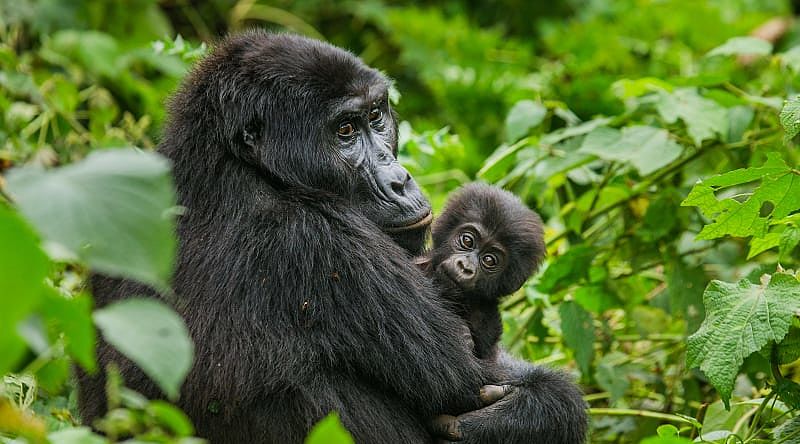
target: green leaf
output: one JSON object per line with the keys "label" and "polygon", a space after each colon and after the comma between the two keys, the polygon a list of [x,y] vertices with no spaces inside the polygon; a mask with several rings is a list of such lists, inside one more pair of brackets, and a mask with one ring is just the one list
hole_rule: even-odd
{"label": "green leaf", "polygon": [[[762,239],[766,234],[770,222],[784,217],[800,208],[800,172],[789,168],[777,152],[769,152],[765,163],[761,166],[734,170],[697,183],[683,202],[681,206],[697,206],[705,216],[712,218],[713,222],[705,226],[698,235],[697,239],[713,239],[728,235],[741,237],[754,236]],[[742,203],[732,198],[717,200],[715,192],[728,187],[745,184],[761,179],[761,185]]]}
{"label": "green leaf", "polygon": [[779,343],[788,332],[794,315],[800,308],[800,282],[792,275],[777,272],[766,284],[756,285],[746,280],[733,284],[713,280],[705,290],[704,299],[706,318],[698,331],[688,338],[687,366],[691,368],[698,367],[703,371],[717,389],[723,401],[728,405],[735,378],[744,359],[770,342]]}
{"label": "green leaf", "polygon": [[507,116],[505,122],[506,139],[511,142],[515,141],[528,134],[530,129],[539,125],[544,119],[547,113],[547,108],[541,104],[530,100],[521,100],[514,104]]}
{"label": "green leaf", "polygon": [[795,137],[800,131],[800,95],[789,98],[785,101],[780,113],[780,120],[785,132],[785,140],[789,140]]}
{"label": "green leaf", "polygon": [[733,37],[726,41],[724,44],[713,49],[707,54],[707,57],[719,56],[742,55],[767,55],[771,54],[773,47],[771,43],[765,40],[753,37]]}
{"label": "green leaf", "polygon": [[73,427],[52,432],[48,436],[48,440],[53,443],[60,444],[106,444],[109,442],[106,439],[92,432],[92,430],[88,427]]}
{"label": "green leaf", "polygon": [[800,416],[795,417],[787,420],[773,431],[775,440],[780,442],[783,444],[800,444]]}
{"label": "green leaf", "polygon": [[698,147],[702,141],[719,137],[726,138],[728,134],[729,118],[728,110],[712,100],[700,96],[694,88],[680,88],[670,94],[665,92],[659,93],[659,99],[656,105],[658,112],[665,121],[671,124],[680,119],[686,126],[689,135]]}
{"label": "green leaf", "polygon": [[591,314],[585,310],[577,303],[573,301],[566,301],[559,306],[559,312],[561,319],[561,325],[564,341],[568,347],[575,352],[575,359],[584,377],[589,376],[594,355],[594,346],[595,334]]}
{"label": "green leaf", "polygon": [[669,424],[665,424],[657,427],[657,432],[658,436],[663,437],[675,436],[679,436],[679,430],[673,425]]}
{"label": "green leaf", "polygon": [[753,237],[749,244],[749,249],[747,259],[749,259],[763,252],[778,246],[780,243],[781,233],[775,232],[765,233],[764,237]]}
{"label": "green leaf", "polygon": [[0,350],[0,375],[9,371],[25,351],[25,346],[17,331],[17,324],[31,314],[38,304],[44,294],[44,280],[48,272],[49,260],[39,246],[39,242],[31,228],[15,213],[5,205],[0,204],[0,271]]}
{"label": "green leaf", "polygon": [[660,437],[652,437],[642,440],[640,444],[691,444],[692,442],[690,439],[677,436],[664,436]]}
{"label": "green leaf", "polygon": [[354,444],[354,440],[341,423],[337,412],[332,412],[316,424],[309,433],[304,444]]}
{"label": "green leaf", "polygon": [[593,154],[605,160],[627,162],[634,166],[643,177],[667,165],[679,157],[683,148],[669,138],[669,133],[665,130],[649,126],[633,126],[623,128],[622,131],[606,127],[597,128],[587,135],[580,148],[579,152]]}
{"label": "green leaf", "polygon": [[543,293],[552,293],[562,287],[575,283],[580,279],[586,277],[586,273],[596,253],[594,249],[588,246],[580,245],[570,249],[562,255],[557,257],[549,264],[542,275],[536,288]]}
{"label": "green leaf", "polygon": [[174,193],[169,174],[169,163],[160,155],[129,149],[94,152],[83,161],[50,171],[29,167],[12,170],[8,177],[8,188],[20,210],[48,241],[82,259],[98,271],[111,275],[128,277],[166,289],[171,275],[176,245],[174,230]]}
{"label": "green leaf", "polygon": [[595,378],[599,387],[609,392],[610,396],[610,404],[614,405],[617,401],[623,397],[630,386],[630,382],[628,376],[631,371],[631,367],[627,364],[629,361],[629,357],[623,353],[617,352],[612,352],[603,356],[598,362],[595,374]]}
{"label": "green leaf", "polygon": [[183,320],[171,309],[161,302],[151,299],[128,299],[95,311],[94,320],[105,340],[138,365],[150,378],[154,380],[170,399],[177,399],[181,385],[191,366],[193,358],[193,345]]}
{"label": "green leaf", "polygon": [[794,250],[800,243],[800,227],[789,225],[791,226],[786,226],[780,237],[779,246],[779,260],[789,260],[791,255]]}
{"label": "green leaf", "polygon": [[194,434],[194,428],[188,416],[181,410],[175,406],[164,401],[155,400],[148,403],[146,410],[151,415],[162,425],[166,426],[170,430],[177,436],[181,437],[186,436],[190,436]]}
{"label": "green leaf", "polygon": [[800,358],[800,329],[792,327],[788,333],[780,343],[779,343],[777,351],[779,364],[789,364]]}
{"label": "green leaf", "polygon": [[93,372],[96,368],[95,355],[95,349],[96,335],[91,315],[92,301],[88,295],[79,295],[72,298],[66,298],[52,289],[48,289],[45,300],[41,307],[42,314],[46,322],[56,334],[63,334],[66,341],[66,348],[70,355],[87,371]]}

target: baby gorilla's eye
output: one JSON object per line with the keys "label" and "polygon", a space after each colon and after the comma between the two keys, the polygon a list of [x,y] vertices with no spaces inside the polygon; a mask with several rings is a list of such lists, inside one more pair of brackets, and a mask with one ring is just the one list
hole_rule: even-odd
{"label": "baby gorilla's eye", "polygon": [[339,126],[337,130],[337,134],[342,137],[351,137],[355,132],[355,126],[349,121],[343,121]]}
{"label": "baby gorilla's eye", "polygon": [[373,107],[370,111],[368,117],[370,122],[376,122],[382,119],[382,111],[377,107]]}
{"label": "baby gorilla's eye", "polygon": [[498,265],[499,262],[497,257],[493,254],[486,254],[482,256],[481,261],[484,266],[489,269],[494,268]]}
{"label": "baby gorilla's eye", "polygon": [[474,240],[473,236],[469,233],[465,233],[460,234],[459,241],[461,245],[461,246],[465,248],[470,249],[474,248],[475,241]]}

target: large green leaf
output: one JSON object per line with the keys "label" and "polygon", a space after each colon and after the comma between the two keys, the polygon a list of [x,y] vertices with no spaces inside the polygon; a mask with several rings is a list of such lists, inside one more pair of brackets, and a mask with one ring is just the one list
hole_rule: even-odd
{"label": "large green leaf", "polygon": [[7,372],[25,350],[24,344],[17,332],[17,324],[29,315],[36,307],[44,294],[44,279],[47,274],[49,263],[47,257],[39,246],[39,242],[34,233],[21,218],[5,205],[0,204],[0,265],[0,374]]}
{"label": "large green leaf", "polygon": [[[743,237],[752,236],[764,238],[771,221],[785,217],[800,208],[800,172],[786,165],[779,153],[770,152],[766,162],[760,167],[737,169],[697,183],[683,202],[681,206],[697,206],[705,215],[714,221],[705,226],[698,235],[697,239],[713,239],[727,235]],[[719,201],[714,193],[728,187],[750,183],[761,179],[761,183],[743,203],[731,197]]]}
{"label": "large green leaf", "polygon": [[174,193],[170,178],[168,162],[161,156],[132,149],[121,149],[95,152],[83,161],[50,171],[29,167],[12,170],[8,177],[8,188],[21,211],[48,241],[84,260],[96,270],[112,275],[128,277],[163,288],[167,288],[172,270],[176,245],[174,230]]}
{"label": "large green leaf", "polygon": [[194,348],[183,320],[169,307],[155,299],[128,299],[95,311],[94,319],[105,340],[133,361],[151,378],[155,381],[168,397],[176,400],[181,385],[192,365]]}
{"label": "large green leaf", "polygon": [[304,443],[306,444],[353,444],[354,440],[341,423],[337,414],[333,412],[320,421],[313,427]]}
{"label": "large green leaf", "polygon": [[772,51],[773,47],[771,43],[763,39],[752,37],[732,37],[723,44],[711,50],[707,55],[708,57],[724,55],[769,55]]}
{"label": "large green leaf", "polygon": [[619,130],[607,127],[600,127],[588,134],[584,140],[579,152],[593,154],[606,160],[627,162],[633,165],[643,177],[667,165],[679,157],[683,148],[677,143],[670,139],[669,133],[665,130],[649,126],[631,126]]}
{"label": "large green leaf", "polygon": [[662,118],[669,123],[674,123],[679,119],[683,121],[686,126],[689,135],[698,147],[706,139],[724,138],[728,136],[729,116],[728,110],[712,100],[700,96],[694,88],[676,89],[673,93],[661,92],[657,105],[658,111]]}
{"label": "large green leaf", "polygon": [[771,342],[779,343],[788,332],[793,318],[800,308],[800,282],[792,275],[776,272],[766,284],[756,285],[746,280],[733,284],[713,280],[705,290],[704,299],[706,318],[698,331],[688,338],[687,364],[690,368],[699,367],[717,389],[723,401],[728,405],[736,376],[745,358]]}

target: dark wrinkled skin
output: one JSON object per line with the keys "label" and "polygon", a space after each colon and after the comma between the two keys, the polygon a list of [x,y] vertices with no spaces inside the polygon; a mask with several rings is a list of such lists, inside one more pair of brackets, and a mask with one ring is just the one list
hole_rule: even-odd
{"label": "dark wrinkled skin", "polygon": [[468,323],[476,357],[491,360],[497,352],[497,344],[502,332],[502,325],[499,308],[501,298],[517,291],[540,265],[545,255],[542,223],[541,218],[511,193],[485,184],[475,183],[463,187],[449,198],[444,209],[433,225],[433,249],[416,260],[435,281],[444,298],[452,304],[453,310]]}
{"label": "dark wrinkled skin", "polygon": [[[358,443],[434,443],[431,420],[441,414],[461,415],[454,424],[466,443],[527,442],[582,443],[587,419],[580,392],[563,374],[504,357],[490,367],[474,357],[462,338],[463,322],[447,310],[427,277],[413,264],[410,255],[421,252],[429,204],[396,161],[396,124],[386,97],[387,79],[345,51],[306,38],[253,31],[225,39],[187,78],[171,103],[170,116],[159,151],[172,160],[179,203],[187,209],[178,224],[180,247],[173,287],[178,296],[177,311],[183,316],[194,341],[196,358],[177,403],[193,420],[198,434],[216,443],[302,443],[311,426],[335,409]],[[144,374],[103,342],[97,351],[101,367],[116,360],[127,384],[151,398],[164,396]],[[89,423],[106,411],[103,378],[79,374],[79,403],[83,421]],[[152,290],[132,282],[94,276],[92,284],[98,306],[135,295],[158,297]],[[485,409],[479,391],[487,382],[514,386],[509,394]],[[352,139],[337,133],[346,119],[358,133]],[[381,123],[370,119],[374,107],[380,107]]]}

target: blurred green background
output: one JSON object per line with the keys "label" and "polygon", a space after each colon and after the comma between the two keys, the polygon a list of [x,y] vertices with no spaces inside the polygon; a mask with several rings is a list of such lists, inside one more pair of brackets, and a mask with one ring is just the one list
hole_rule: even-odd
{"label": "blurred green background", "polygon": [[[659,425],[674,424],[685,438],[722,429],[746,442],[771,442],[800,404],[800,397],[763,415],[765,394],[778,381],[772,363],[791,381],[800,371],[793,359],[771,360],[769,352],[745,353],[737,363],[714,363],[720,367],[741,366],[732,389],[719,390],[718,381],[686,364],[687,339],[704,321],[703,290],[712,279],[758,283],[760,275],[797,267],[800,223],[794,185],[780,191],[790,204],[779,214],[761,205],[746,210],[763,224],[742,230],[723,225],[707,230],[721,210],[708,202],[686,200],[697,180],[765,163],[768,153],[777,153],[787,175],[797,175],[797,111],[789,107],[800,89],[800,28],[793,21],[793,4],[780,0],[609,0],[367,1],[145,0],[114,1],[0,0],[0,172],[22,165],[58,166],[81,160],[91,151],[134,145],[148,150],[157,146],[169,96],[192,65],[224,34],[252,27],[300,33],[345,47],[395,80],[401,128],[401,159],[439,208],[449,192],[462,183],[481,179],[512,190],[544,217],[550,258],[545,270],[504,304],[504,342],[511,351],[531,361],[565,367],[582,382],[593,414],[592,443],[636,443],[656,434]],[[28,405],[54,429],[75,423],[73,387],[65,369],[52,381],[44,377],[35,402]],[[743,204],[759,190],[752,178],[709,190],[729,205]],[[52,283],[66,294],[82,292],[86,269],[63,267],[53,274]],[[761,42],[748,37],[770,20],[780,31]],[[739,403],[726,412],[719,399],[730,397]],[[685,442],[662,437],[647,443]]]}

